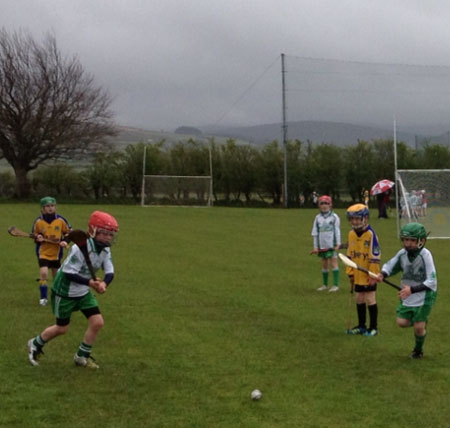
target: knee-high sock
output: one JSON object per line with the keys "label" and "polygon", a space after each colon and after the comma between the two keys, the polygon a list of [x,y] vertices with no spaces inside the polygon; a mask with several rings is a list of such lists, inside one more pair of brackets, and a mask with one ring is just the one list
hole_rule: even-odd
{"label": "knee-high sock", "polygon": [[423,336],[419,336],[415,335],[415,347],[414,349],[418,351],[422,351],[426,336],[426,334]]}
{"label": "knee-high sock", "polygon": [[338,287],[339,285],[339,268],[335,268],[337,269],[333,269],[333,284]]}
{"label": "knee-high sock", "polygon": [[357,306],[357,312],[359,324],[359,327],[365,327],[366,325],[366,304],[364,303],[363,303],[355,305]]}
{"label": "knee-high sock", "polygon": [[370,305],[368,306],[368,310],[370,318],[370,329],[377,329],[377,323],[378,307],[376,303],[372,305]]}
{"label": "knee-high sock", "polygon": [[39,289],[40,287],[40,293],[41,299],[47,299],[47,281],[45,280],[40,280],[40,284]]}

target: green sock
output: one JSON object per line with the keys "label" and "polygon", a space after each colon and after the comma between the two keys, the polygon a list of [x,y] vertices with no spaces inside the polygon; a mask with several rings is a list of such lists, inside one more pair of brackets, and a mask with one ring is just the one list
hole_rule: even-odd
{"label": "green sock", "polygon": [[426,336],[427,335],[421,336],[419,336],[415,335],[415,347],[414,349],[418,351],[422,351]]}
{"label": "green sock", "polygon": [[82,342],[79,347],[77,353],[78,356],[82,357],[86,357],[86,358],[90,356],[92,349],[92,345],[89,345],[83,342]]}
{"label": "green sock", "polygon": [[39,349],[42,349],[46,342],[42,337],[43,336],[39,335],[33,340],[33,344]]}
{"label": "green sock", "polygon": [[336,287],[339,287],[339,268],[333,270],[333,282]]}
{"label": "green sock", "polygon": [[323,285],[329,286],[328,285],[328,281],[329,271],[327,270],[322,270]]}

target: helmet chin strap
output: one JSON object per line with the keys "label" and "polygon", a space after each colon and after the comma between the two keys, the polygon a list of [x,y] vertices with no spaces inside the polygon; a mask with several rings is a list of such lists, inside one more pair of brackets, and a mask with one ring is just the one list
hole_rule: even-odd
{"label": "helmet chin strap", "polygon": [[92,226],[92,234],[90,230],[89,231],[89,235],[91,238],[95,238],[97,229],[96,227]]}
{"label": "helmet chin strap", "polygon": [[418,242],[418,246],[416,248],[410,249],[406,248],[406,250],[409,256],[416,256],[424,246],[426,241],[427,240],[421,240]]}

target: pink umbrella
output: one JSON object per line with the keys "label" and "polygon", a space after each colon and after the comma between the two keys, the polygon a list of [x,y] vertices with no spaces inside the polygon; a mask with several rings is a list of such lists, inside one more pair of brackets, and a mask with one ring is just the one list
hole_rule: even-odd
{"label": "pink umbrella", "polygon": [[380,194],[385,192],[393,187],[395,183],[389,180],[385,179],[383,179],[374,184],[371,189],[370,192],[371,195],[375,195]]}

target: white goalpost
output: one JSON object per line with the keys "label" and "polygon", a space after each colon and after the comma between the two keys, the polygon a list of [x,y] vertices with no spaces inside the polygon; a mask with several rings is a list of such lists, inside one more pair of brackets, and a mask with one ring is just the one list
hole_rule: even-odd
{"label": "white goalpost", "polygon": [[212,196],[213,192],[212,164],[211,149],[209,153],[210,175],[206,176],[156,175],[146,175],[146,148],[145,146],[143,158],[143,168],[141,198],[141,206],[162,205],[189,206],[205,206],[209,207],[213,205],[213,200]]}
{"label": "white goalpost", "polygon": [[450,239],[450,169],[398,169],[397,144],[397,125],[395,115],[394,118],[394,154],[395,176],[396,184],[395,188],[397,215],[397,235],[400,236],[400,228],[411,222],[418,222],[424,225],[428,233],[428,239]]}
{"label": "white goalpost", "polygon": [[423,224],[429,234],[428,239],[450,239],[450,169],[425,169],[421,170],[416,169],[412,170],[396,170],[396,178],[398,186],[397,215],[400,228],[404,225],[410,222],[418,222]]}

